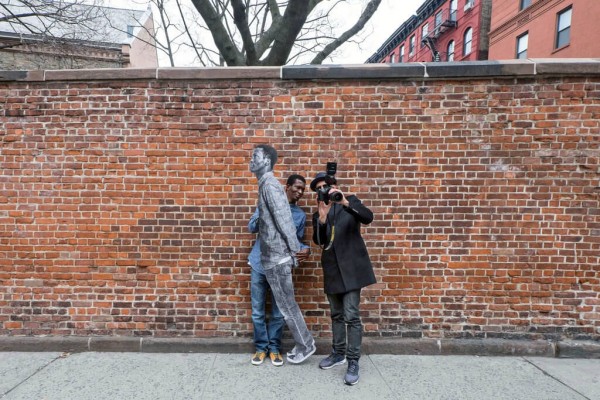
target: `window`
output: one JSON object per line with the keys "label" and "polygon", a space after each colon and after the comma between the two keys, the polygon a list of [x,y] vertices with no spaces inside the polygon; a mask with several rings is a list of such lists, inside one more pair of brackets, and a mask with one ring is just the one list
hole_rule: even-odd
{"label": "window", "polygon": [[457,8],[458,8],[457,4],[457,0],[451,0],[450,5],[450,20],[453,21],[457,21]]}
{"label": "window", "polygon": [[572,10],[570,6],[569,8],[559,13],[557,17],[557,24],[556,47],[557,49],[565,46],[570,43],[570,36],[571,18]]}
{"label": "window", "polygon": [[472,9],[474,6],[475,0],[465,0],[465,4],[464,9],[465,12]]}
{"label": "window", "polygon": [[127,36],[128,38],[133,37],[134,26],[130,25],[127,25]]}
{"label": "window", "polygon": [[525,59],[527,58],[528,38],[528,31],[517,38],[516,51],[516,58],[519,59]]}
{"label": "window", "polygon": [[405,47],[404,44],[400,46],[399,58],[398,62],[402,63],[404,60],[405,51]]}
{"label": "window", "polygon": [[435,28],[436,28],[440,27],[443,22],[443,12],[440,10],[435,16],[435,20],[434,25],[435,23]]}
{"label": "window", "polygon": [[468,28],[465,32],[464,35],[463,40],[464,38],[463,47],[463,55],[467,55],[471,53],[472,49],[472,28]]}
{"label": "window", "polygon": [[447,61],[454,61],[454,41],[450,41],[448,44],[447,49]]}
{"label": "window", "polygon": [[395,63],[395,54],[393,53],[391,53],[390,58],[390,63]]}
{"label": "window", "polygon": [[414,55],[415,45],[415,39],[416,41],[415,35],[413,35],[410,37],[409,44],[409,56],[410,56]]}
{"label": "window", "polygon": [[422,26],[421,35],[421,39],[422,37],[421,43],[421,47],[424,47],[425,45],[424,39],[427,38],[429,32],[428,29],[428,23],[426,23]]}
{"label": "window", "polygon": [[520,6],[519,10],[522,10],[530,6],[531,4],[531,0],[520,0]]}

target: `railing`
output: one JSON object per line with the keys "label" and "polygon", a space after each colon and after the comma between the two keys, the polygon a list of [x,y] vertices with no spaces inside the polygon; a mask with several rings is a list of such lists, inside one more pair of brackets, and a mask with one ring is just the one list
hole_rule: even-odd
{"label": "railing", "polygon": [[435,22],[435,26],[432,31],[428,33],[426,37],[423,38],[423,41],[428,40],[435,40],[441,36],[445,32],[451,28],[455,28],[457,25],[457,10],[450,11],[449,9],[441,10],[441,18],[436,18]]}

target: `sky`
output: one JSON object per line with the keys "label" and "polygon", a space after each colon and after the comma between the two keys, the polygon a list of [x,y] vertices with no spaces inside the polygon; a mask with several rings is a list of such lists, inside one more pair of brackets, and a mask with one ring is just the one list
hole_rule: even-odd
{"label": "sky", "polygon": [[[360,48],[355,45],[347,43],[340,48],[343,52],[332,61],[327,61],[327,63],[345,64],[351,64],[355,63],[362,64],[381,47],[386,40],[394,33],[396,29],[412,15],[416,12],[417,8],[423,4],[426,0],[382,0],[382,1],[376,12],[364,29],[364,33],[366,37]],[[360,13],[360,7],[354,7],[353,14],[356,14],[355,21]]]}
{"label": "sky", "polygon": [[[399,26],[415,13],[418,7],[427,0],[382,0],[380,6],[360,34],[366,39],[359,45],[347,42],[338,49],[334,58],[326,60],[323,64],[362,64],[379,49],[382,44],[392,35]],[[338,18],[342,27],[345,20],[350,26],[356,22],[367,0],[342,0],[347,3],[337,9],[343,12]],[[105,5],[122,8],[144,9],[143,0],[104,0]],[[163,61],[159,55],[160,66],[166,66]],[[338,0],[325,0],[325,2],[333,3]]]}

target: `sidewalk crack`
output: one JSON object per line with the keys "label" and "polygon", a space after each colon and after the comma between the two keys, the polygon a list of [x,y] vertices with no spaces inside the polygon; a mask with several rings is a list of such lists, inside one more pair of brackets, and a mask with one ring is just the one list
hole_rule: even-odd
{"label": "sidewalk crack", "polygon": [[378,367],[376,363],[371,359],[371,355],[367,354],[366,356],[369,360],[371,364],[375,369],[379,375],[380,378],[385,384],[391,394],[394,395],[397,400],[401,400],[396,390],[393,390],[393,389],[388,382],[384,377],[381,371]]}
{"label": "sidewalk crack", "polygon": [[5,397],[28,381],[33,377],[45,369],[58,360],[64,358],[68,357],[71,353],[63,353],[58,356],[52,359],[45,364],[36,369],[33,373],[28,376],[4,393],[0,393],[0,398]]}
{"label": "sidewalk crack", "polygon": [[566,387],[583,397],[586,400],[592,400],[592,399],[583,394],[558,378],[549,373],[528,359],[524,357],[521,358],[540,371],[545,375]]}
{"label": "sidewalk crack", "polygon": [[209,373],[207,379],[205,379],[205,383],[202,388],[201,393],[199,398],[204,398],[205,392],[212,379],[214,369],[217,357],[217,354],[213,354],[212,362],[209,368],[208,369]]}

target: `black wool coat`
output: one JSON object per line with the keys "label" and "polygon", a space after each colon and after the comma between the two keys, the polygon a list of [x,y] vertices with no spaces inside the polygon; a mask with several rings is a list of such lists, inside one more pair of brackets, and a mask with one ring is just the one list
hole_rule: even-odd
{"label": "black wool coat", "polygon": [[[362,288],[375,283],[376,280],[366,246],[360,231],[362,224],[370,224],[373,220],[373,213],[355,196],[351,195],[346,197],[350,205],[346,208],[339,204],[333,204],[328,214],[326,224],[320,225],[318,212],[314,213],[312,221],[313,227],[313,242],[323,247],[321,261],[324,277],[324,289],[326,294],[339,294]],[[335,227],[332,247],[328,249],[332,234],[333,226]]]}

